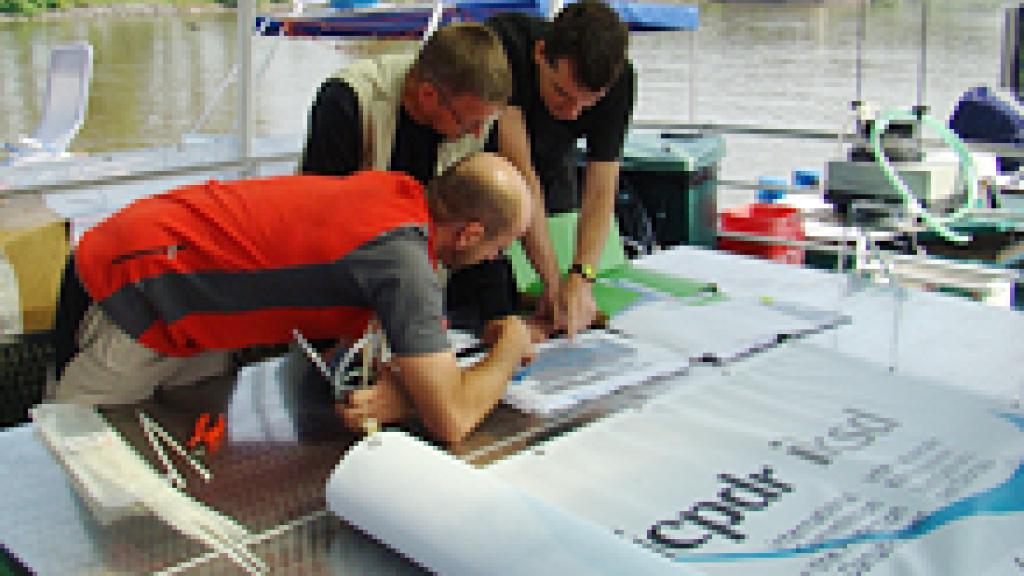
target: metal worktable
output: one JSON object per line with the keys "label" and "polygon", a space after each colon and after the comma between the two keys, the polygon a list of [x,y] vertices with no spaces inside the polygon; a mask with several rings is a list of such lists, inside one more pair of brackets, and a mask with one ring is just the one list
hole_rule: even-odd
{"label": "metal worktable", "polygon": [[[189,482],[187,492],[196,499],[242,523],[253,535],[249,548],[278,574],[390,574],[423,573],[421,568],[326,512],[325,485],[331,471],[357,437],[342,428],[334,412],[326,387],[304,358],[292,353],[283,357],[284,377],[278,380],[233,382],[227,380],[163,391],[139,405],[103,411],[106,418],[151,464],[157,461],[135,417],[142,409],[181,441],[189,437],[194,420],[201,412],[225,413],[228,431],[224,447],[204,460],[215,478],[207,485],[182,468]],[[153,516],[136,516],[102,525],[76,495],[66,475],[28,424],[0,433],[0,540],[15,556],[39,574],[244,574],[237,566],[180,535]],[[500,405],[466,441],[449,448],[450,452],[474,464],[483,465],[638,402],[658,389],[659,383],[597,400],[570,412],[544,419]]]}
{"label": "metal worktable", "polygon": [[[303,359],[289,356],[287,375],[276,383],[247,383],[251,390],[225,382],[165,392],[141,406],[178,438],[187,437],[197,413],[225,411],[230,433],[224,449],[207,459],[215,480],[207,486],[191,482],[195,498],[237,519],[254,534],[251,550],[279,574],[399,574],[424,572],[421,568],[325,511],[324,482],[355,438],[338,426],[326,394]],[[971,389],[994,398],[1021,400],[1024,320],[1019,312],[995,309],[950,296],[913,291],[895,297],[891,289],[850,284],[844,276],[682,246],[646,259],[640,265],[715,282],[726,293],[775,298],[840,311],[853,319],[848,325],[808,337],[817,343],[913,375]],[[73,491],[66,476],[27,425],[0,432],[0,542],[38,574],[242,574],[241,569],[172,531],[155,518],[140,516],[101,526]],[[659,394],[666,382],[656,382],[595,401],[551,419],[533,418],[501,405],[466,442],[449,448],[456,456],[481,467],[523,449],[542,450],[541,443],[557,443],[562,433],[583,426],[608,413],[630,409]],[[149,457],[132,408],[108,411],[107,419]],[[893,311],[902,317],[897,350],[892,352]],[[712,369],[696,365],[690,371]]]}

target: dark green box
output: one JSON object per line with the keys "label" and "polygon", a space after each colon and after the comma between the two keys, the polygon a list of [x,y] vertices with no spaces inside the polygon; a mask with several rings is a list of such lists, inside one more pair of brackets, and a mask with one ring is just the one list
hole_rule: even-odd
{"label": "dark green box", "polygon": [[719,164],[725,152],[725,141],[720,135],[682,134],[670,134],[657,130],[636,129],[631,131],[624,146],[620,179],[623,185],[634,192],[646,210],[652,222],[657,243],[662,247],[684,244],[714,247],[717,239],[717,179]]}
{"label": "dark green box", "polygon": [[49,333],[32,333],[18,336],[0,343],[0,429],[29,421],[28,410],[43,400],[49,371],[53,364],[54,351]]}

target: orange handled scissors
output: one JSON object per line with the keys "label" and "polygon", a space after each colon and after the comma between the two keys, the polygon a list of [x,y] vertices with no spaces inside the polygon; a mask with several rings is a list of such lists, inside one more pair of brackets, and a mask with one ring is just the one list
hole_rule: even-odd
{"label": "orange handled scissors", "polygon": [[205,412],[200,414],[195,423],[193,433],[186,445],[191,450],[201,447],[210,454],[218,451],[222,443],[225,431],[225,419],[223,413],[219,414],[215,422],[211,426],[211,415]]}

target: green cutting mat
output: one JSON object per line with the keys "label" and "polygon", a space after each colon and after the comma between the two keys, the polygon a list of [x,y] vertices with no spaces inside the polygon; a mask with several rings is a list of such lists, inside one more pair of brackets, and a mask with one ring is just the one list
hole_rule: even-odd
{"label": "green cutting mat", "polygon": [[[616,222],[612,219],[607,241],[597,265],[598,279],[592,290],[598,307],[603,313],[612,316],[620,312],[642,296],[642,292],[631,286],[647,288],[684,300],[687,304],[702,305],[724,298],[713,283],[704,282],[683,277],[634,267],[626,258]],[[566,213],[548,217],[548,226],[560,270],[565,273],[571,265],[575,249],[576,229],[578,218],[577,213]],[[543,291],[543,284],[527,258],[519,242],[515,242],[509,249],[508,253],[515,275],[518,290],[522,293],[538,295]]]}

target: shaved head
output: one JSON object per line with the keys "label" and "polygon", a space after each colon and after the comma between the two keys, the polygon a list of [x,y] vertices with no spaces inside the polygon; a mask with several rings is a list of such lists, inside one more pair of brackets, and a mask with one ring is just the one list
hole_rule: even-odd
{"label": "shaved head", "polygon": [[482,152],[468,156],[431,181],[427,189],[428,204],[432,220],[440,224],[478,222],[483,225],[488,239],[504,235],[520,236],[529,225],[531,210],[531,197],[528,186],[519,171],[506,159],[495,154]]}

